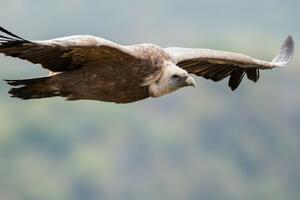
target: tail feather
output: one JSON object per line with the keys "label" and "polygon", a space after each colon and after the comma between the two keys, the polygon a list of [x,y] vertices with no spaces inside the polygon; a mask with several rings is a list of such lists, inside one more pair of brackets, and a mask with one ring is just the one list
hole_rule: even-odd
{"label": "tail feather", "polygon": [[7,84],[11,85],[11,86],[30,85],[38,83],[42,83],[41,82],[46,80],[50,77],[43,77],[39,78],[28,79],[16,80],[3,80],[7,82]]}
{"label": "tail feather", "polygon": [[48,77],[44,77],[40,78],[31,79],[17,80],[5,80],[8,84],[15,87],[11,88],[9,92],[10,96],[16,98],[20,98],[24,100],[33,99],[37,99],[50,97],[59,96],[60,94],[58,90],[52,87],[49,87],[47,83],[45,82],[50,78]]}
{"label": "tail feather", "polygon": [[24,100],[35,99],[47,98],[57,96],[59,95],[53,93],[52,91],[48,92],[42,91],[34,90],[30,87],[26,86],[19,88],[11,88],[9,92],[12,98],[19,98]]}

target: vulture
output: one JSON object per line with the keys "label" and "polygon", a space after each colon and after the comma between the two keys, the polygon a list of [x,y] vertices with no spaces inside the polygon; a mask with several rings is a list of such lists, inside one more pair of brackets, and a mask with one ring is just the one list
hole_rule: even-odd
{"label": "vulture", "polygon": [[269,70],[274,68],[286,66],[293,57],[294,49],[293,37],[288,36],[281,47],[278,55],[270,62],[257,59],[238,53],[206,49],[170,47],[163,48],[153,44],[121,45],[98,37],[87,35],[78,35],[48,40],[32,41],[22,38],[0,27],[0,54],[25,60],[38,65],[49,71],[49,76],[29,79],[15,80],[4,80],[12,87],[9,92],[10,96],[26,100],[54,97],[59,96],[71,101],[78,100],[93,100],[126,104],[142,100],[151,97],[157,98],[171,93],[185,87],[195,87],[195,81],[193,75],[202,77],[217,82],[229,77],[229,86],[232,90],[236,90],[245,76],[253,82],[257,82],[260,77],[260,70]]}

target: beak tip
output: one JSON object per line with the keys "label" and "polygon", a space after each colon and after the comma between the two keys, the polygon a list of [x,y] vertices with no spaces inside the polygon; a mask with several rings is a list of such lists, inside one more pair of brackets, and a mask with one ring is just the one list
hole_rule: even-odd
{"label": "beak tip", "polygon": [[189,77],[186,81],[186,82],[188,86],[192,86],[194,89],[196,86],[195,80],[191,77]]}

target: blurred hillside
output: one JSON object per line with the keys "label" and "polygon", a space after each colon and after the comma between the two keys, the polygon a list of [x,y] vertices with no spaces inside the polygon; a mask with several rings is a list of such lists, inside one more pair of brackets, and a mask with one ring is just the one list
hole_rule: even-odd
{"label": "blurred hillside", "polygon": [[[236,92],[231,92],[227,85],[227,80],[220,83],[214,83],[197,77],[198,87],[195,89],[186,89],[160,99],[151,99],[128,105],[120,105],[88,101],[66,102],[59,98],[44,100],[22,101],[10,98],[7,94],[8,88],[3,81],[0,85],[0,200],[104,200],[108,199],[121,200],[167,200],[171,199],[204,200],[298,200],[300,195],[300,95],[298,86],[300,85],[300,58],[297,52],[292,62],[288,67],[262,73],[261,79],[256,85],[246,79]],[[299,0],[254,0],[250,1],[220,0],[204,1],[194,0],[186,1],[172,0],[158,1],[116,0],[112,1],[90,0],[41,1],[27,0],[0,0],[0,25],[28,39],[45,39],[76,34],[87,34],[96,35],[123,44],[150,42],[163,46],[201,47],[240,52],[263,59],[271,60],[276,54],[281,43],[288,34],[294,35],[297,51],[297,41],[300,37]],[[14,79],[45,75],[47,72],[27,62],[1,56],[1,79]]]}

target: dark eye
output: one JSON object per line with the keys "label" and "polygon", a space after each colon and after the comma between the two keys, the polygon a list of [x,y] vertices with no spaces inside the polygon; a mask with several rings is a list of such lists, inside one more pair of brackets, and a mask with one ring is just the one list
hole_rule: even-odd
{"label": "dark eye", "polygon": [[172,77],[173,79],[177,79],[181,77],[178,75],[173,75]]}

